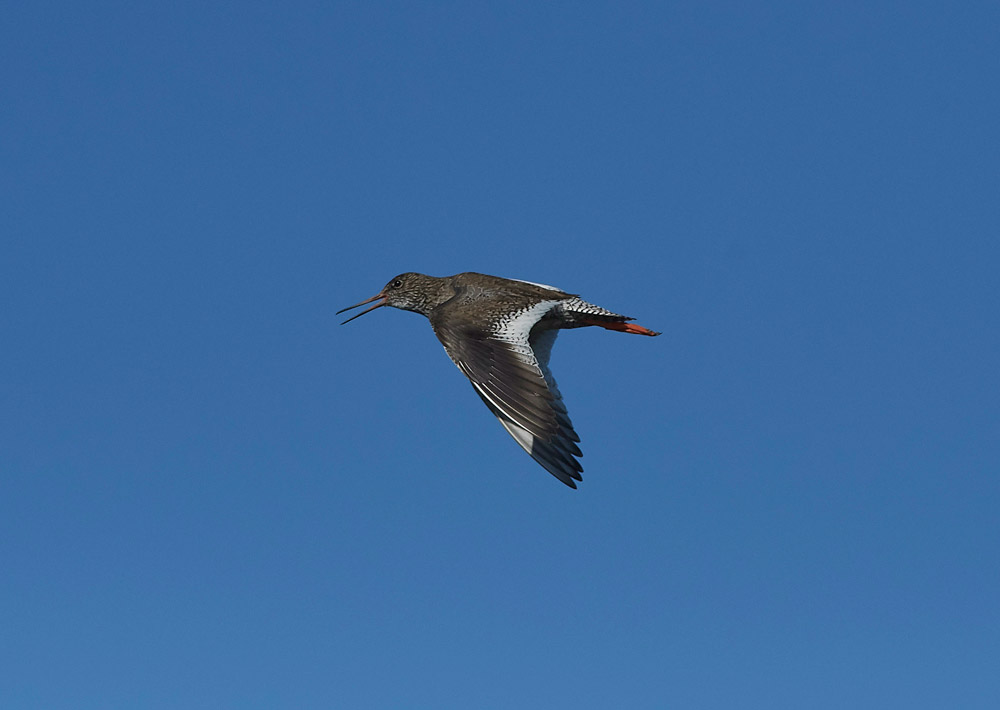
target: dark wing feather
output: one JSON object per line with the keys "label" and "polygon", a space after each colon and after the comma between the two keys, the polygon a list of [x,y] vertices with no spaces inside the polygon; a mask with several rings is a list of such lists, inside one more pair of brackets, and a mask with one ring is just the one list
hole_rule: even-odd
{"label": "dark wing feather", "polygon": [[[549,353],[556,331],[542,331],[529,337],[530,326],[542,316],[530,321],[534,314],[526,314],[529,322],[520,335],[517,328],[498,334],[470,325],[470,319],[447,317],[449,308],[461,308],[462,304],[454,300],[436,310],[430,319],[435,332],[451,358],[468,378],[483,401],[520,446],[548,471],[568,486],[576,488],[575,481],[582,481],[582,467],[577,459],[582,453],[576,443],[580,440],[573,428],[547,365]],[[539,347],[543,357],[539,359],[532,346]]]}

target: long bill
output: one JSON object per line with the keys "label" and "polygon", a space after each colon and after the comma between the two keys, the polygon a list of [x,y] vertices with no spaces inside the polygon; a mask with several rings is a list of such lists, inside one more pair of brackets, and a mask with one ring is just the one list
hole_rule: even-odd
{"label": "long bill", "polygon": [[[364,300],[358,303],[340,310],[335,313],[338,314],[353,309],[380,299],[384,299],[384,295],[380,293],[372,297]],[[386,305],[385,299],[382,301],[354,315],[341,323],[343,325],[357,318],[378,308]]]}

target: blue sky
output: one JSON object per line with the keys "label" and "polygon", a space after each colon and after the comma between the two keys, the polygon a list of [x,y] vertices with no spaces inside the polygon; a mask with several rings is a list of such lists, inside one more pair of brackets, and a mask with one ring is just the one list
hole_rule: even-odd
{"label": "blue sky", "polygon": [[[0,300],[0,703],[6,708],[845,708],[1000,707],[1000,449],[998,300],[1000,148],[996,36],[1000,12],[992,3],[428,3],[33,3],[6,8],[0,28]],[[335,310],[372,295],[396,272],[448,274],[471,270],[553,284],[665,333],[653,340],[589,328],[562,334],[551,361],[585,451],[583,486],[571,492],[526,456],[486,410],[419,315],[384,309],[341,328]]]}

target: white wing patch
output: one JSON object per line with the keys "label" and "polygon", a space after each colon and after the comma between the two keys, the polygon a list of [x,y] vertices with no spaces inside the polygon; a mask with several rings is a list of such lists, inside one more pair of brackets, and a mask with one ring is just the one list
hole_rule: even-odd
{"label": "white wing patch", "polygon": [[502,417],[496,417],[500,423],[525,452],[532,454],[533,443],[535,438],[531,433],[512,422]]}
{"label": "white wing patch", "polygon": [[[562,302],[559,300],[546,300],[538,303],[507,318],[496,322],[491,335],[497,339],[515,346],[527,346],[531,330],[539,320],[555,306]],[[534,359],[528,347],[529,358]]]}
{"label": "white wing patch", "polygon": [[534,337],[533,350],[536,359],[543,376],[550,390],[556,399],[553,405],[558,404],[558,408],[565,412],[565,408],[560,401],[562,397],[549,367],[549,362],[552,348],[558,335],[558,330],[552,329],[536,333]]}

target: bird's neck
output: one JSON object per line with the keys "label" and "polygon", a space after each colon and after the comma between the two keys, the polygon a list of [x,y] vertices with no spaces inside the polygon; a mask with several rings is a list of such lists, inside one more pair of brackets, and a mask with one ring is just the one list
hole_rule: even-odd
{"label": "bird's neck", "polygon": [[417,312],[429,317],[433,310],[453,297],[457,291],[449,278],[424,276],[424,279],[420,285],[420,298],[406,309]]}

